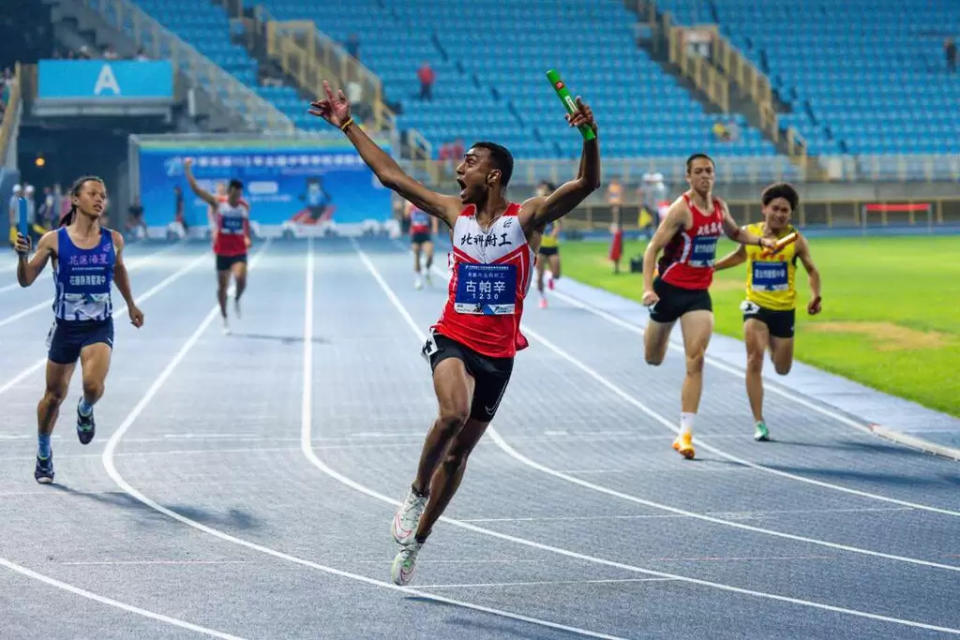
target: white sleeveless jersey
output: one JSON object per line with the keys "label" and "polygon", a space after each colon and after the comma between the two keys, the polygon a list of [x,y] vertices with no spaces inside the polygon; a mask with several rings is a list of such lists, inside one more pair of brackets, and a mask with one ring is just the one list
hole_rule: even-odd
{"label": "white sleeveless jersey", "polygon": [[511,203],[505,212],[485,231],[476,221],[474,204],[466,207],[457,219],[453,230],[450,263],[452,270],[448,299],[439,321],[431,328],[435,331],[489,357],[513,357],[518,349],[526,348],[527,343],[519,330],[524,298],[530,286],[535,256],[519,223],[520,204]]}

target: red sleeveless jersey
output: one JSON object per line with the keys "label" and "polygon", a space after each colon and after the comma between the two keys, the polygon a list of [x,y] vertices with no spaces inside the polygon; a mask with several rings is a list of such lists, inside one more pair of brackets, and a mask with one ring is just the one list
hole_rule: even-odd
{"label": "red sleeveless jersey", "polygon": [[713,277],[717,240],[723,232],[723,209],[721,200],[713,198],[713,210],[709,213],[701,212],[685,193],[683,197],[691,212],[693,223],[690,229],[681,229],[668,243],[658,264],[658,270],[662,280],[672,285],[686,289],[701,290],[709,288]]}
{"label": "red sleeveless jersey", "polygon": [[247,250],[245,239],[249,234],[249,205],[245,200],[241,199],[236,207],[230,205],[225,195],[217,198],[218,204],[213,213],[213,223],[216,227],[216,231],[213,248],[215,254],[222,256],[234,256],[246,254]]}
{"label": "red sleeveless jersey", "polygon": [[475,205],[469,205],[462,211],[453,228],[450,261],[452,271],[447,302],[439,320],[432,328],[436,332],[458,342],[483,355],[499,358],[513,356],[528,345],[519,328],[525,295],[530,286],[534,257],[518,218],[520,204],[511,203],[505,212],[486,231],[476,222]]}

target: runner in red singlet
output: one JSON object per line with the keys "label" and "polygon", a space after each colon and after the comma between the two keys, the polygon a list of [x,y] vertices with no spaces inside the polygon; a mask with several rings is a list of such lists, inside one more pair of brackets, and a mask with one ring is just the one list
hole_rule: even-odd
{"label": "runner in red singlet", "polygon": [[[672,447],[688,460],[693,458],[692,430],[702,391],[702,370],[705,353],[713,328],[712,304],[708,291],[713,275],[717,240],[722,233],[739,243],[773,247],[776,241],[761,238],[739,227],[732,218],[725,203],[712,195],[715,178],[715,164],[709,156],[699,153],[691,156],[686,163],[686,178],[691,188],[670,206],[668,213],[645,250],[643,265],[644,288],[642,301],[650,310],[650,318],[644,333],[645,359],[648,364],[659,365],[664,359],[670,333],[676,320],[680,320],[686,358],[686,374],[682,385],[680,432]],[[654,280],[654,265],[661,248],[664,252],[657,265],[658,275]]]}
{"label": "runner in red singlet", "polygon": [[[415,278],[414,285],[416,289],[422,289],[424,278],[427,284],[431,285],[431,270],[434,253],[433,234],[438,233],[438,220],[420,209],[408,201],[404,208],[404,215],[410,223],[410,230],[411,246],[414,256],[414,264]],[[425,258],[425,265],[423,265],[423,280],[421,276],[421,253]]]}
{"label": "runner in red singlet", "polygon": [[216,256],[217,284],[217,297],[221,312],[224,334],[230,333],[227,315],[227,291],[232,274],[235,284],[235,315],[240,317],[240,299],[246,287],[247,263],[247,252],[251,244],[249,218],[249,205],[243,198],[243,183],[235,178],[228,183],[226,196],[215,196],[199,186],[192,172],[193,159],[189,158],[184,161],[185,174],[193,192],[211,207],[210,217],[213,239],[213,249]]}
{"label": "runner in red singlet", "polygon": [[[535,256],[545,227],[573,209],[600,185],[600,162],[597,140],[584,141],[579,175],[546,197],[533,197],[520,204],[508,202],[505,192],[513,170],[513,159],[508,149],[490,142],[476,142],[467,152],[456,170],[461,191],[458,197],[435,193],[409,176],[356,125],[350,116],[350,107],[342,90],[335,96],[324,81],[325,98],[312,103],[309,111],[341,129],[382,183],[429,214],[446,223],[451,233],[453,270],[447,303],[423,350],[432,367],[439,412],[425,439],[415,479],[403,504],[393,520],[392,534],[401,547],[391,567],[392,580],[400,585],[410,582],[419,550],[460,484],[468,457],[497,410],[510,377],[514,354],[528,344],[519,329],[525,295],[530,285]],[[591,110],[577,98],[577,113],[567,117],[570,126],[588,125],[597,130]]]}

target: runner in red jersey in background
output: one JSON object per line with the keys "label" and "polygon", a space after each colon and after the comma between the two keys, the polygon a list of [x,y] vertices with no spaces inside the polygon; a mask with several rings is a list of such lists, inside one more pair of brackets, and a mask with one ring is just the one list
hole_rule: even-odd
{"label": "runner in red jersey in background", "polygon": [[212,208],[211,217],[213,240],[213,249],[216,256],[217,284],[217,298],[220,306],[224,333],[229,335],[229,328],[227,312],[227,289],[232,274],[235,284],[235,314],[240,317],[240,299],[246,287],[247,263],[247,251],[251,244],[249,218],[249,204],[242,198],[243,190],[242,182],[234,179],[229,182],[226,196],[214,196],[199,186],[192,172],[193,159],[189,158],[184,161],[185,174],[193,192]]}
{"label": "runner in red jersey in background", "polygon": [[[490,142],[476,142],[467,152],[456,170],[460,196],[448,196],[433,192],[409,176],[352,121],[349,104],[342,90],[335,96],[324,81],[326,97],[311,104],[311,112],[341,129],[382,183],[429,214],[445,222],[451,231],[453,272],[447,303],[422,352],[430,361],[439,410],[423,445],[417,472],[407,496],[392,522],[392,534],[401,547],[390,570],[395,584],[407,584],[412,578],[419,550],[460,484],[469,455],[496,413],[511,374],[514,354],[528,344],[519,331],[525,293],[530,285],[535,255],[546,225],[564,216],[600,185],[600,163],[597,139],[584,141],[578,178],[565,183],[548,196],[531,198],[520,204],[509,202],[505,192],[513,170],[513,159],[508,149]],[[587,125],[596,128],[591,110],[578,99],[576,114],[567,117],[570,126]]]}
{"label": "runner in red jersey in background", "polygon": [[[409,220],[410,228],[411,247],[414,255],[414,264],[415,278],[414,285],[416,289],[422,289],[424,278],[429,286],[431,282],[431,270],[434,253],[433,234],[438,233],[438,220],[408,201],[405,206],[404,215]],[[423,278],[421,278],[421,254],[425,255],[425,265],[423,265]]]}
{"label": "runner in red jersey in background", "polygon": [[[725,203],[712,195],[715,178],[715,164],[709,156],[700,153],[690,156],[686,163],[686,178],[691,188],[674,202],[645,250],[643,265],[644,288],[642,301],[650,310],[650,319],[644,331],[645,361],[654,366],[661,364],[665,356],[670,333],[676,320],[680,320],[686,359],[686,374],[682,385],[680,432],[672,447],[685,458],[692,459],[695,453],[692,441],[692,430],[702,391],[702,372],[705,353],[713,328],[712,304],[708,289],[712,281],[717,241],[722,233],[738,243],[774,247],[775,241],[757,236],[739,227],[731,216]],[[657,265],[658,275],[654,280],[654,265],[661,248],[664,252]]]}

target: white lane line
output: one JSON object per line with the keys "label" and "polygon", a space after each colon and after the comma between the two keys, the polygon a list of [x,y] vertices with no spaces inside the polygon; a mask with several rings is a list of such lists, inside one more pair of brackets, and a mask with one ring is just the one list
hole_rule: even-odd
{"label": "white lane line", "polygon": [[[139,296],[135,298],[135,302],[139,305],[180,278],[185,274],[190,271],[203,261],[207,259],[207,255],[202,255],[185,265],[162,281]],[[9,380],[0,387],[0,394],[4,394],[3,393],[43,367],[48,359],[44,356]],[[114,311],[114,316],[119,316],[127,311],[127,307],[125,304]]]}
{"label": "white lane line", "polygon": [[[779,470],[741,458],[709,444],[709,440],[698,436],[697,440],[698,446],[726,459],[756,470],[805,483],[871,499],[952,516],[960,516],[960,511],[926,505],[851,488]],[[543,345],[611,391],[625,401],[639,409],[674,433],[680,432],[678,426],[661,414],[653,410],[635,396],[627,392],[589,366],[524,324],[522,328],[524,333]],[[395,304],[400,304],[394,295],[391,300],[396,300]],[[435,272],[445,275],[435,267]]]}
{"label": "white lane line", "polygon": [[[960,572],[960,566],[950,565],[871,550],[744,524],[673,507],[614,490],[556,470],[524,456],[511,447],[493,427],[488,427],[488,432],[495,443],[509,455],[524,464],[542,472],[589,489],[635,503],[714,523],[750,531],[856,553],[935,568]],[[673,423],[584,363],[542,336],[528,326],[524,326],[525,333],[598,382],[623,399],[673,431],[678,431]],[[955,515],[960,513],[869,493],[823,482],[768,468],[724,452],[709,445],[703,445],[707,449],[742,465],[813,484],[912,508],[930,510]],[[361,257],[391,301],[421,341],[425,340],[425,336],[391,288],[380,275],[377,269],[361,251]]]}
{"label": "white lane line", "polygon": [[249,564],[248,560],[129,560],[127,561],[90,561],[62,562],[61,565],[78,566],[102,566],[155,565],[163,566],[170,565],[212,565],[235,564]]}
{"label": "white lane line", "polygon": [[[798,393],[783,387],[774,381],[766,380],[764,388],[769,391],[804,407],[810,409],[864,433],[874,435],[875,431],[867,424],[852,419],[842,414],[816,403],[811,402]],[[642,337],[644,327],[624,320],[602,309],[568,294],[558,291],[553,291],[552,295],[556,296],[574,306],[600,317],[613,324]],[[722,361],[707,355],[704,361],[716,368],[740,378],[744,377],[744,371],[736,368]],[[683,354],[683,345],[671,339],[669,347]],[[903,442],[909,446],[923,449],[924,446]]]}
{"label": "white lane line", "polygon": [[[0,328],[21,318],[43,309],[50,309],[52,306],[52,301],[47,301],[36,304],[10,316],[0,319]],[[129,271],[134,271],[148,264],[158,255],[171,249],[167,248],[136,260],[131,260],[131,264],[127,266]]]}
{"label": "white lane line", "polygon": [[[622,515],[562,516],[479,518],[460,518],[464,522],[540,522],[563,521],[588,521],[650,519],[665,519],[688,518],[682,514],[624,514]],[[839,513],[890,512],[914,511],[905,507],[892,507],[890,508],[854,508],[779,510],[736,512],[715,512],[710,515],[725,516],[729,518],[758,519],[781,515],[810,514]]]}
{"label": "white lane line", "polygon": [[[355,488],[360,487],[329,467],[317,457],[312,445],[313,318],[314,296],[314,262],[312,237],[308,241],[305,281],[305,305],[303,339],[303,384],[301,410],[301,448],[307,459],[315,466],[328,475]],[[458,605],[512,619],[588,637],[605,638],[614,637],[588,630],[466,602],[456,602]],[[363,487],[362,492],[393,504],[394,501]],[[413,591],[408,587],[400,587],[390,584],[394,588]],[[437,596],[427,594],[426,597],[437,598]],[[358,250],[355,241],[351,241]]]}
{"label": "white lane line", "polygon": [[609,584],[672,581],[668,578],[627,578],[625,579],[606,579],[584,580],[556,581],[533,581],[519,582],[483,583],[439,584],[423,585],[419,588],[429,589],[476,588],[495,588],[525,586],[581,585],[590,584]]}
{"label": "white lane line", "polygon": [[[553,628],[564,628],[545,621],[424,592],[416,589],[402,587],[314,562],[256,543],[235,536],[182,515],[154,501],[129,484],[118,471],[114,461],[116,448],[124,435],[213,321],[219,313],[219,307],[215,305],[147,390],[142,398],[110,437],[102,456],[102,463],[108,475],[124,492],[148,507],[174,520],[219,539],[289,562],[336,576],[430,600],[520,621]],[[585,632],[580,635],[608,640],[624,640],[620,637],[589,632]],[[305,341],[305,348],[313,349],[311,339]],[[260,253],[251,261],[250,268],[254,268]],[[312,253],[312,239],[310,243]]]}
{"label": "white lane line", "polygon": [[[913,627],[937,630],[960,635],[960,629],[945,627],[841,607],[819,602],[753,590],[685,576],[647,569],[580,553],[487,529],[471,524],[441,516],[441,521],[469,530],[539,549],[553,552],[564,556],[653,576],[669,578],[722,590],[795,604]],[[425,337],[407,310],[367,256],[354,241],[354,247],[363,263],[409,326],[421,341]],[[323,471],[354,489],[393,505],[398,505],[397,501],[357,483],[329,467],[310,452],[307,457]],[[309,446],[309,441],[305,440],[305,454]],[[728,523],[732,526],[740,527],[740,523]],[[791,536],[776,531],[776,535]],[[947,564],[944,568],[957,569]],[[632,501],[641,501],[631,495]],[[670,507],[669,511],[681,511]],[[824,546],[834,546],[831,542]],[[870,556],[876,552],[867,552]],[[604,489],[604,493],[612,490]],[[652,507],[657,503],[649,503]]]}
{"label": "white lane line", "polygon": [[242,640],[240,637],[191,623],[180,619],[157,613],[103,596],[72,585],[39,573],[10,561],[4,558],[0,558],[0,565],[25,576],[79,596],[122,610],[208,636],[230,640]]}

